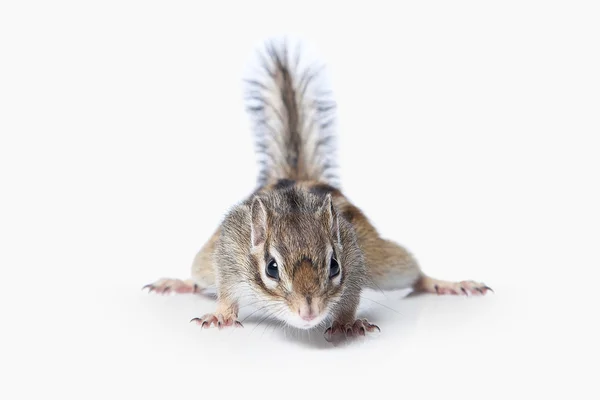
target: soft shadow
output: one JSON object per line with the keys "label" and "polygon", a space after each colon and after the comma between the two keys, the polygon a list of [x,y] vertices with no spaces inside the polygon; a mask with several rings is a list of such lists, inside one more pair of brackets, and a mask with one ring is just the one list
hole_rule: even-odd
{"label": "soft shadow", "polygon": [[245,318],[244,325],[250,337],[265,338],[265,340],[272,340],[283,341],[309,348],[322,349],[332,348],[333,346],[325,340],[323,333],[328,325],[323,324],[312,329],[304,330],[286,326],[279,320],[259,314],[255,314]]}
{"label": "soft shadow", "polygon": [[[384,336],[392,336],[406,338],[411,335],[417,324],[422,309],[436,300],[438,296],[432,295],[416,295],[407,291],[385,292],[367,290],[362,295],[357,317],[366,319],[380,327],[381,333],[376,332],[368,333],[366,337],[354,338],[348,341],[337,343],[328,342],[324,336],[324,332],[332,323],[323,324],[310,330],[302,330],[287,326],[280,321],[262,314],[254,309],[243,308],[240,318],[244,325],[243,330],[248,337],[253,339],[282,341],[306,348],[321,349],[332,349],[372,341]],[[206,293],[194,295],[176,295],[168,296],[144,295],[140,294],[140,301],[144,298],[143,302],[147,313],[157,320],[162,320],[165,325],[173,326],[179,324],[182,320],[189,321],[192,317],[201,315],[214,309],[213,293]]]}
{"label": "soft shadow", "polygon": [[358,337],[336,342],[329,342],[325,339],[324,332],[331,325],[330,321],[314,328],[309,330],[304,330],[286,326],[279,320],[250,312],[245,318],[244,324],[250,335],[270,339],[276,338],[277,340],[295,344],[304,348],[323,349],[334,349],[377,340],[381,335],[409,336],[415,328],[422,306],[422,302],[407,296],[407,292],[376,292],[366,291],[362,297],[357,316],[359,318],[365,318],[380,327],[382,333],[376,332],[367,333],[367,337]]}

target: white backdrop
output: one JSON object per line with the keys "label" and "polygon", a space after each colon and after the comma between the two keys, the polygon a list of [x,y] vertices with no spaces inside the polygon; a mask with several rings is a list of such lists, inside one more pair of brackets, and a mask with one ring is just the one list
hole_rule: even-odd
{"label": "white backdrop", "polygon": [[[5,1],[0,6],[0,127],[2,315],[1,356],[3,398],[150,398],[254,396],[352,398],[497,398],[556,395],[591,399],[598,357],[597,298],[600,229],[599,194],[600,13],[594,1],[466,1],[370,2],[360,5],[338,2],[168,2],[119,0],[98,2]],[[362,312],[383,328],[380,336],[337,349],[327,345],[318,333],[286,331],[251,317],[242,331],[201,331],[187,321],[214,308],[210,299],[149,296],[139,288],[161,276],[187,277],[192,258],[230,206],[254,189],[256,171],[249,122],[243,110],[241,78],[255,46],[262,40],[280,34],[294,34],[314,46],[327,64],[339,107],[340,163],[344,192],[369,215],[382,234],[409,247],[429,275],[440,278],[482,280],[497,292],[483,298],[422,296],[403,299],[404,293],[367,293]]]}

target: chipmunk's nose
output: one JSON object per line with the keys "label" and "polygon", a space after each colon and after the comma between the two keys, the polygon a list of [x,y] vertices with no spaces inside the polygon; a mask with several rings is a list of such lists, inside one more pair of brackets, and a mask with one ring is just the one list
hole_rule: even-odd
{"label": "chipmunk's nose", "polygon": [[312,300],[311,296],[306,296],[305,299],[306,299],[306,303],[302,304],[299,308],[298,312],[301,318],[306,321],[310,321],[316,318],[318,314],[318,312],[314,304],[312,304]]}
{"label": "chipmunk's nose", "polygon": [[317,314],[311,311],[305,312],[300,311],[299,314],[302,319],[306,321],[310,321],[314,320],[317,316]]}
{"label": "chipmunk's nose", "polygon": [[312,314],[308,314],[310,315],[301,315],[301,318],[306,321],[310,321],[316,318],[316,315]]}

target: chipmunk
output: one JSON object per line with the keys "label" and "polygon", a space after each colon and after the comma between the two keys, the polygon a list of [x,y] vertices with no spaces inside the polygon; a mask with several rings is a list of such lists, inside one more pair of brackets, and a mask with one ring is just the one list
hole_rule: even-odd
{"label": "chipmunk", "polygon": [[412,254],[395,242],[382,238],[366,216],[342,193],[336,173],[334,139],[335,103],[322,81],[322,69],[308,66],[301,69],[299,51],[293,58],[288,45],[268,42],[260,53],[260,78],[246,80],[247,109],[251,117],[260,164],[257,189],[249,197],[232,208],[213,235],[197,254],[192,265],[191,280],[163,279],[143,287],[158,293],[199,293],[208,288],[216,288],[217,298],[216,312],[192,319],[203,328],[242,326],[237,314],[241,303],[253,303],[273,317],[297,328],[309,329],[328,322],[324,335],[330,340],[337,336],[362,336],[381,328],[365,319],[356,318],[362,289],[389,290],[411,288],[415,291],[455,295],[484,294],[491,289],[484,284],[472,281],[452,282],[434,279],[424,274]]}

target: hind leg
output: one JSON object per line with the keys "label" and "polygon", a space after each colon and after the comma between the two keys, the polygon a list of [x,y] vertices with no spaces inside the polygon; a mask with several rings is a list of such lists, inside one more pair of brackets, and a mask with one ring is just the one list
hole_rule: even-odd
{"label": "hind leg", "polygon": [[415,291],[441,294],[464,295],[485,295],[489,291],[493,291],[492,289],[483,283],[472,281],[464,281],[456,282],[440,280],[428,277],[429,276],[423,276],[420,280],[415,283],[414,287]]}
{"label": "hind leg", "polygon": [[152,283],[146,285],[141,289],[148,289],[148,292],[155,292],[159,294],[165,294],[176,293],[180,294],[189,293],[197,293],[200,289],[198,285],[191,279],[184,280],[168,278],[162,278]]}
{"label": "hind leg", "polygon": [[380,239],[371,242],[368,246],[364,246],[365,257],[370,271],[370,275],[374,288],[384,290],[391,290],[412,288],[416,292],[422,292],[442,294],[465,295],[483,295],[492,289],[481,282],[469,281],[456,282],[440,280],[429,277],[422,272],[413,256],[401,246],[388,240]]}
{"label": "hind leg", "polygon": [[372,288],[379,290],[394,290],[412,288],[422,278],[423,274],[420,269],[417,262],[409,252],[401,246],[388,240],[378,238],[362,245],[369,272]]}
{"label": "hind leg", "polygon": [[215,275],[212,260],[212,256],[214,252],[215,246],[219,236],[219,230],[217,230],[208,241],[200,250],[195,257],[191,269],[191,278],[185,280],[169,278],[163,278],[158,280],[153,283],[144,286],[142,289],[148,288],[149,292],[155,292],[161,294],[177,293],[180,294],[186,293],[199,294],[203,294],[204,290],[214,288],[215,284]]}

